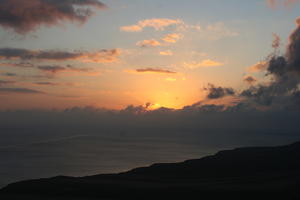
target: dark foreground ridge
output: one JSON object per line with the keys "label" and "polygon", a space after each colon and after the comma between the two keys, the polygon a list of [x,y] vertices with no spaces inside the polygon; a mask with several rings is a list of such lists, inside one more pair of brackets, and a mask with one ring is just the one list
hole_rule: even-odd
{"label": "dark foreground ridge", "polygon": [[139,168],[123,173],[98,175],[78,178],[61,176],[47,179],[31,180],[11,184],[0,190],[0,199],[7,199],[95,199],[196,199],[240,199],[300,199],[300,142],[285,146],[273,147],[260,147],[240,148],[232,150],[221,151],[214,155],[194,160],[189,160],[181,163],[163,164],[155,164],[149,167]]}

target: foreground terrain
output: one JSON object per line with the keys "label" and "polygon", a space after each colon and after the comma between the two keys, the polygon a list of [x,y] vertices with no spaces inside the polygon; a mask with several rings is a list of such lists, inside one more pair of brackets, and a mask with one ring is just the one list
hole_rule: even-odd
{"label": "foreground terrain", "polygon": [[127,172],[116,174],[108,174],[85,177],[67,177],[61,176],[52,178],[35,180],[24,181],[11,184],[0,190],[0,199],[46,199],[74,199],[165,199],[191,199],[196,197],[200,199],[222,199],[226,198],[237,199],[300,199],[300,142],[286,146],[272,147],[258,147],[240,148],[232,150],[221,151],[214,155],[205,157],[200,159],[190,160],[179,163],[161,164],[155,164],[149,167],[137,168]]}

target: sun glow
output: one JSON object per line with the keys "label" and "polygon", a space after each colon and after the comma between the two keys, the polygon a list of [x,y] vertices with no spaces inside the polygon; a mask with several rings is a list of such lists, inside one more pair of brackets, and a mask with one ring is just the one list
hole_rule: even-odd
{"label": "sun glow", "polygon": [[165,92],[161,92],[163,93],[158,93],[152,97],[153,101],[151,102],[153,102],[149,108],[151,110],[158,109],[162,107],[166,108],[175,109],[179,109],[183,107],[185,103],[178,97],[177,97],[178,95],[171,93]]}

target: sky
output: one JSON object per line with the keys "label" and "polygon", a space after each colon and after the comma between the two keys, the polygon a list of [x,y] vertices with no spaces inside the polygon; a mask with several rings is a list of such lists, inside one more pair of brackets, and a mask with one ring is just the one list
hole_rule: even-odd
{"label": "sky", "polygon": [[299,0],[184,0],[1,0],[0,5],[0,158],[0,186],[19,180],[55,176],[59,174],[75,176],[118,172],[159,162],[176,162],[212,154],[220,150],[246,146],[284,145],[300,140],[300,35]]}
{"label": "sky", "polygon": [[[273,52],[272,43],[276,37],[280,37],[280,43],[276,50],[284,54],[290,33],[295,29],[295,23],[300,5],[297,1],[280,0],[270,1],[259,0],[247,1],[230,0],[226,1],[214,0],[189,0],[185,1],[169,0],[101,0],[62,1],[38,0],[23,1],[19,0],[5,0],[0,3],[0,89],[0,110],[15,109],[61,109],[90,106],[111,109],[123,109],[130,105],[146,105],[149,110],[164,107],[178,109],[205,100],[211,87],[225,87],[240,92],[249,87],[268,81],[271,77],[265,77],[265,71],[261,70],[253,72],[250,67],[264,61]],[[237,97],[232,98],[229,97],[207,102],[211,104],[231,104],[237,102]]]}

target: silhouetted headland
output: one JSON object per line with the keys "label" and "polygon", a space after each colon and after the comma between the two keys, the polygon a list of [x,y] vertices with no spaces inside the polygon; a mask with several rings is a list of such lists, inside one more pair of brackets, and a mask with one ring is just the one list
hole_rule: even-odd
{"label": "silhouetted headland", "polygon": [[35,180],[24,181],[11,184],[0,190],[0,197],[6,197],[2,199],[167,199],[195,199],[195,195],[199,199],[260,199],[300,199],[300,142],[285,146],[273,147],[250,147],[231,150],[220,151],[215,155],[193,160],[188,160],[180,163],[162,164],[155,164],[149,167],[137,168],[124,173],[114,174],[107,174],[84,177],[70,177],[60,176],[52,178]]}

